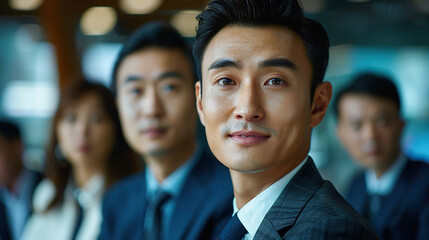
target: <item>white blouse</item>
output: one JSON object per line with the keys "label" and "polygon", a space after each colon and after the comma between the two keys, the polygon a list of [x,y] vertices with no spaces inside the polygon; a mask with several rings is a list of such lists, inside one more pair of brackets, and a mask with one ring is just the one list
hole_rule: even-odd
{"label": "white blouse", "polygon": [[76,238],[78,240],[94,240],[98,237],[102,221],[101,208],[101,203],[104,186],[104,179],[101,175],[96,175],[89,180],[85,185],[83,189],[74,189],[71,179],[68,183],[64,193],[64,201],[62,205],[58,205],[46,212],[45,211],[55,194],[55,188],[52,182],[47,179],[43,180],[36,188],[33,201],[34,213],[29,219],[27,223],[22,236],[21,240],[37,240],[41,239],[48,240],[70,240],[73,234],[78,216],[78,210],[75,199],[77,199],[83,211],[83,218],[78,232]]}

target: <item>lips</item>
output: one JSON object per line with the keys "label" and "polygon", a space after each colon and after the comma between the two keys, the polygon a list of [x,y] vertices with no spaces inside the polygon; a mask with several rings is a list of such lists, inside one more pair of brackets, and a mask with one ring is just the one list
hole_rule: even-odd
{"label": "lips", "polygon": [[270,136],[270,135],[253,131],[238,131],[230,134],[227,136],[234,142],[241,145],[253,145],[266,141]]}
{"label": "lips", "polygon": [[165,134],[167,133],[167,128],[159,127],[151,127],[153,128],[149,128],[141,130],[140,133],[144,136],[150,138],[148,139],[153,139],[161,137]]}
{"label": "lips", "polygon": [[77,149],[79,152],[86,153],[90,151],[90,146],[87,144],[82,144],[78,146]]}

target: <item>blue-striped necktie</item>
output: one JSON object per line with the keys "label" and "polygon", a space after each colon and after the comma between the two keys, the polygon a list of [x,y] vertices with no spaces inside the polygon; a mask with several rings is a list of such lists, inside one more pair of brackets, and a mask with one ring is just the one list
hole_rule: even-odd
{"label": "blue-striped necktie", "polygon": [[145,223],[149,228],[145,227],[146,230],[144,234],[145,238],[143,239],[152,240],[157,240],[162,239],[161,237],[162,233],[161,224],[162,224],[161,217],[162,219],[161,209],[162,205],[167,201],[170,196],[168,193],[162,190],[158,190],[154,195],[153,197],[148,203],[146,210]]}

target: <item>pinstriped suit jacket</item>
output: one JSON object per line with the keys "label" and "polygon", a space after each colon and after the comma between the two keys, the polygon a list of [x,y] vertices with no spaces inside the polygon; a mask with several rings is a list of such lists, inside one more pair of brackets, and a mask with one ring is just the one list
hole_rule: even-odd
{"label": "pinstriped suit jacket", "polygon": [[367,222],[342,198],[331,183],[322,179],[311,157],[310,156],[307,162],[294,177],[285,188],[269,211],[266,215],[258,229],[254,238],[255,240],[264,239],[347,239],[378,239],[377,235]]}

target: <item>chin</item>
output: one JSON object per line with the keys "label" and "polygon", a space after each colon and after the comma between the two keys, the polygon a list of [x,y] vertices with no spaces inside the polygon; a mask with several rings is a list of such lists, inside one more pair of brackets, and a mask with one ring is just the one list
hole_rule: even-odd
{"label": "chin", "polygon": [[249,168],[233,169],[231,167],[231,170],[242,173],[247,174],[253,174],[265,171],[267,169],[255,169]]}
{"label": "chin", "polygon": [[256,173],[261,172],[269,168],[265,167],[267,166],[263,166],[256,161],[254,159],[242,156],[238,156],[234,158],[233,157],[228,159],[230,160],[226,161],[221,161],[225,166],[232,170],[243,173]]}

